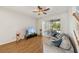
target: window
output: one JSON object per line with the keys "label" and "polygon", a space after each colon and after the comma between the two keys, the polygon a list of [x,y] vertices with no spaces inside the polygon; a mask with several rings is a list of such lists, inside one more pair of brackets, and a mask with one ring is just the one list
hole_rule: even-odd
{"label": "window", "polygon": [[50,27],[51,25],[51,30],[60,31],[60,27],[61,25],[60,24],[60,20],[59,19],[57,20],[53,20],[49,22],[51,22]]}

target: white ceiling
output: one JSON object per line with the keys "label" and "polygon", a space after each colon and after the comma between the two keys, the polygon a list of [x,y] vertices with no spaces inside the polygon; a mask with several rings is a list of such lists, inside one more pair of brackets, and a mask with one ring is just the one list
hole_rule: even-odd
{"label": "white ceiling", "polygon": [[[22,14],[28,15],[32,17],[41,17],[46,16],[46,15],[43,15],[45,14],[38,16],[40,15],[36,15],[38,14],[33,12],[35,8],[38,8],[35,6],[5,6],[2,8],[5,8],[13,11],[18,12]],[[64,6],[45,6],[43,7],[50,8],[50,10],[46,12],[48,13],[46,14],[48,15],[53,14],[53,15],[58,13],[62,13],[68,11],[70,7]]]}

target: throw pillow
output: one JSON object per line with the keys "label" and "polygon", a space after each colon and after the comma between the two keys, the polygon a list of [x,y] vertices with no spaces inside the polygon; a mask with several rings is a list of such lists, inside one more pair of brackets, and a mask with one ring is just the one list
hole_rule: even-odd
{"label": "throw pillow", "polygon": [[62,41],[62,39],[60,39],[58,40],[52,41],[53,44],[57,47],[59,47]]}

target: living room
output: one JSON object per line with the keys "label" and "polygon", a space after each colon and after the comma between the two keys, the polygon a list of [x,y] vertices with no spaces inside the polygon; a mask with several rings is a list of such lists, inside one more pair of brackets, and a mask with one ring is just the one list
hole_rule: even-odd
{"label": "living room", "polygon": [[[11,6],[4,6],[4,7],[0,7],[0,15],[1,17],[0,17],[1,20],[0,20],[0,27],[2,28],[0,29],[0,45],[1,45],[1,47],[0,47],[0,53],[2,51],[2,52],[34,52],[35,53],[39,52],[37,51],[37,48],[39,50],[40,54],[42,52],[43,53],[44,52],[44,53],[54,53],[57,52],[57,53],[60,52],[60,53],[66,53],[64,51],[61,51],[61,49],[60,50],[56,48],[56,51],[53,49],[52,48],[48,48],[48,47],[43,47],[43,44],[45,44],[42,42],[41,43],[39,42],[41,38],[42,41],[44,38],[43,37],[48,38],[49,39],[50,38],[49,34],[45,34],[48,33],[50,30],[52,28],[50,27],[51,24],[50,23],[58,20],[60,24],[59,29],[60,30],[60,33],[64,33],[70,37],[72,38],[71,41],[74,42],[73,44],[76,47],[72,48],[72,51],[69,51],[69,52],[74,53],[74,50],[75,52],[78,52],[78,49],[79,47],[78,47],[78,43],[77,42],[78,40],[75,40],[75,36],[73,32],[74,29],[74,22],[76,21],[74,19],[77,19],[73,16],[73,13],[75,13],[76,12],[75,9],[76,9],[76,7],[69,7],[69,6],[13,6],[11,7]],[[31,44],[34,43],[35,46],[37,44],[37,47],[35,47],[33,46],[31,48],[29,47],[29,49],[31,49],[34,48],[34,50],[27,51],[25,50],[26,48],[25,48],[26,46],[25,46],[25,43],[28,43],[27,46],[29,46],[29,44]],[[15,47],[15,51],[14,51],[14,48],[11,48],[11,50],[9,49],[10,46],[8,47],[8,45],[10,45],[9,43],[12,43],[13,44],[13,46],[17,46]],[[28,37],[30,37],[22,42],[22,40],[19,39],[23,39],[28,36],[29,34],[34,33]],[[8,51],[5,51],[5,49],[2,49],[2,47],[5,47],[6,44],[8,44],[6,47]],[[21,47],[21,50],[20,49],[17,49],[18,47]],[[45,11],[42,11],[42,10],[47,9]],[[39,48],[39,47],[41,45],[42,48]],[[22,42],[22,45],[19,42]],[[38,41],[36,42],[36,38]],[[48,48],[48,50],[44,50]],[[22,49],[24,49],[24,51],[22,51]],[[38,11],[40,9],[40,12]],[[25,46],[24,48],[23,45]],[[79,8],[79,7],[77,8],[79,10],[78,8]],[[29,33],[27,34],[27,32]],[[18,42],[16,42],[17,40]],[[13,41],[14,43],[12,43]],[[24,44],[23,42],[25,42]],[[3,44],[4,46],[2,46]],[[59,46],[58,48],[60,48]],[[40,49],[42,49],[41,51]],[[29,43],[28,43],[29,40]],[[11,47],[12,47],[12,44]],[[43,14],[43,13],[45,13]],[[37,34],[35,35],[35,34]],[[36,42],[36,44],[35,43]],[[18,44],[20,44],[18,45]],[[44,46],[46,46],[44,45]],[[47,24],[48,23],[48,24]],[[34,41],[33,41],[34,40]],[[16,43],[15,43],[16,42]],[[70,43],[69,44],[70,44]],[[42,45],[41,44],[42,44]],[[31,45],[30,45],[31,46]],[[68,46],[67,46],[68,47]],[[28,48],[27,48],[28,49]],[[13,50],[13,51],[12,51]],[[67,52],[68,52],[68,51]]]}

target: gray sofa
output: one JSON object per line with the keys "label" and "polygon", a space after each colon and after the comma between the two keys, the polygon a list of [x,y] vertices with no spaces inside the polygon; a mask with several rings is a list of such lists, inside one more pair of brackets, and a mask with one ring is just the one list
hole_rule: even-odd
{"label": "gray sofa", "polygon": [[[68,36],[65,35],[64,33],[62,37],[62,43],[61,43],[60,47],[57,47],[53,44],[52,41],[55,41],[53,39],[55,39],[55,37],[45,37],[45,38],[43,38],[43,51],[44,53],[74,53],[74,49],[70,41],[70,39],[68,38]],[[66,37],[65,36],[66,36]],[[66,38],[67,37],[67,38]]]}

